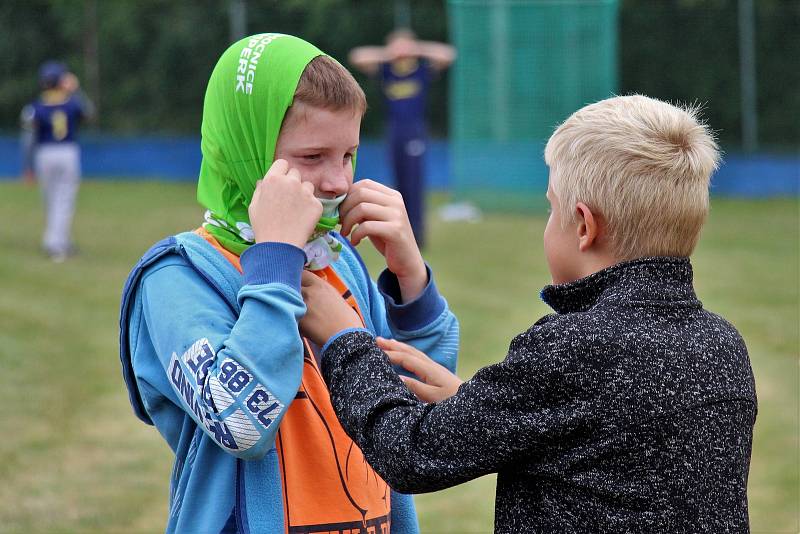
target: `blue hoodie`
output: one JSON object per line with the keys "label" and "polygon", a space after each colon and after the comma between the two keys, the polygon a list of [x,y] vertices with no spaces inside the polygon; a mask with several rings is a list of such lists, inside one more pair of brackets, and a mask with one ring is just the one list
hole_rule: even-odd
{"label": "blue hoodie", "polygon": [[[299,389],[303,365],[303,345],[296,323],[306,310],[299,289],[305,255],[301,249],[286,244],[264,243],[252,246],[241,256],[242,274],[209,243],[196,233],[183,233],[156,244],[135,266],[126,283],[122,298],[120,351],[123,372],[134,411],[145,423],[154,424],[175,454],[167,532],[284,532],[284,499],[275,437],[282,419]],[[458,323],[436,288],[429,270],[429,285],[416,300],[401,305],[395,275],[385,270],[375,284],[358,254],[343,237],[336,235],[345,248],[333,268],[352,293],[364,317],[366,329],[376,335],[394,338],[414,345],[450,370],[454,370],[458,347]],[[412,498],[391,492],[391,526],[393,532],[418,532]]]}

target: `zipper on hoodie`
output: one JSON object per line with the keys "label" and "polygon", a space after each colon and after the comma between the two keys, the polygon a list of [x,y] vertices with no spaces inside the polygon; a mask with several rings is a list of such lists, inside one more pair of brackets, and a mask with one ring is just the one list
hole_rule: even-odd
{"label": "zipper on hoodie", "polygon": [[236,478],[236,492],[235,515],[237,530],[238,534],[250,534],[250,532],[246,520],[246,506],[244,482],[244,470],[243,461],[237,457]]}

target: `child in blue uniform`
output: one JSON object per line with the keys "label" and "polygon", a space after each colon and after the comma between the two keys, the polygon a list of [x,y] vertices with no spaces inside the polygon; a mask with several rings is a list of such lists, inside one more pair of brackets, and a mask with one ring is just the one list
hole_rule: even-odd
{"label": "child in blue uniform", "polygon": [[27,180],[35,175],[41,187],[46,213],[46,224],[42,244],[45,253],[56,262],[62,262],[75,250],[70,234],[80,180],[80,149],[77,137],[80,124],[91,115],[91,104],[77,92],[78,80],[62,63],[50,61],[42,65],[39,75],[42,92],[39,98],[25,107],[22,112],[24,163],[24,172]]}
{"label": "child in blue uniform", "polygon": [[384,47],[365,46],[354,49],[349,58],[352,65],[368,74],[379,76],[388,118],[387,132],[390,154],[397,189],[402,194],[419,247],[424,245],[425,232],[424,221],[424,194],[423,157],[426,151],[427,131],[425,112],[428,88],[435,73],[448,67],[455,57],[454,48],[447,44],[417,40],[413,32],[407,29],[398,29],[390,34]]}

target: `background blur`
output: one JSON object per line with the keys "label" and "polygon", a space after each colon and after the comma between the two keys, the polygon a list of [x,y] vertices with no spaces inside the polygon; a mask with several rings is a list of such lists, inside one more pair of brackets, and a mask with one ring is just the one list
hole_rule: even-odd
{"label": "background blur", "polygon": [[[434,139],[428,159],[431,187],[468,192],[487,182],[511,192],[539,190],[545,178],[539,146],[568,114],[587,103],[615,94],[641,93],[664,100],[703,104],[708,121],[718,133],[728,163],[714,180],[719,193],[754,196],[797,193],[798,148],[800,141],[800,73],[795,60],[800,56],[800,3],[796,0],[453,0],[449,2],[402,0],[171,0],[4,0],[0,10],[0,177],[19,174],[17,131],[20,110],[37,92],[36,68],[46,59],[62,59],[75,71],[98,110],[98,120],[83,130],[85,176],[194,179],[200,156],[198,139],[205,84],[219,54],[235,39],[246,34],[271,31],[299,34],[346,64],[347,52],[356,45],[379,44],[395,25],[411,26],[422,39],[453,42],[462,52],[458,62],[433,85],[429,103],[430,130]],[[383,135],[382,106],[378,84],[356,72],[372,107],[364,119],[363,175],[387,176],[383,146],[372,142]]]}
{"label": "background blur", "polygon": [[[461,376],[502,357],[510,338],[547,311],[536,293],[549,280],[541,251],[546,170],[541,159],[543,143],[556,124],[582,105],[615,94],[640,93],[670,101],[700,104],[724,151],[724,164],[712,180],[712,215],[694,260],[699,298],[740,328],[751,352],[760,401],[749,490],[754,532],[800,532],[799,370],[800,173],[800,0],[452,0],[445,2],[415,0],[196,0],[3,0],[0,7],[0,199],[5,222],[0,229],[0,389],[6,438],[0,441],[0,531],[161,531],[165,523],[170,453],[158,434],[135,420],[127,404],[116,357],[118,298],[126,273],[145,249],[163,236],[199,225],[202,213],[194,200],[193,184],[200,164],[199,135],[204,87],[219,54],[237,37],[266,31],[298,34],[345,63],[350,47],[380,43],[395,25],[412,27],[421,39],[452,42],[459,50],[459,60],[433,85],[428,105],[432,143],[427,156],[431,224],[426,255],[462,325]],[[37,251],[43,216],[37,190],[20,184],[19,113],[38,93],[36,70],[45,59],[65,60],[97,107],[97,120],[82,130],[84,176],[74,231],[82,255],[62,265],[49,264]],[[495,480],[487,477],[447,491],[418,498],[423,532],[490,532]],[[358,175],[391,183],[384,150],[382,103],[376,81],[357,74],[371,105],[363,123]],[[471,200],[486,211],[480,223],[446,222],[437,216],[439,206],[451,200]],[[381,260],[364,244],[360,248],[375,276]]]}

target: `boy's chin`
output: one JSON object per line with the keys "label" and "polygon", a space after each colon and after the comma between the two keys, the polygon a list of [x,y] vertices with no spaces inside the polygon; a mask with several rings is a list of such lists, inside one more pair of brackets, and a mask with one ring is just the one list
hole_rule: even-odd
{"label": "boy's chin", "polygon": [[579,280],[589,275],[577,269],[571,270],[560,270],[550,269],[552,284],[557,285],[568,284]]}

